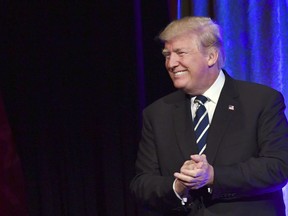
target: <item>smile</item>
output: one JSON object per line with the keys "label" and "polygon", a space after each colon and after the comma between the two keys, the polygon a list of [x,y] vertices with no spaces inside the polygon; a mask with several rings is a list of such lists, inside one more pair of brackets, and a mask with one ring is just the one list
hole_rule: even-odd
{"label": "smile", "polygon": [[186,71],[177,71],[179,72],[174,72],[175,77],[176,76],[180,76],[188,72]]}

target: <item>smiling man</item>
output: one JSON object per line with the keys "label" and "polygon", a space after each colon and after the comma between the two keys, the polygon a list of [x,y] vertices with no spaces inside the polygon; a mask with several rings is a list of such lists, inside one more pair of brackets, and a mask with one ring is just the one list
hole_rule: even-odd
{"label": "smiling man", "polygon": [[187,93],[193,95],[198,95],[202,94],[214,83],[217,78],[219,73],[219,69],[216,63],[218,58],[218,53],[216,49],[212,48],[206,51],[205,50],[201,51],[197,42],[196,37],[193,33],[188,32],[181,35],[172,37],[173,38],[165,43],[165,47],[162,52],[166,60],[165,64],[171,78],[173,82],[175,87],[179,89],[183,89]]}
{"label": "smiling man", "polygon": [[201,17],[186,17],[169,24],[158,37],[164,42],[163,54],[165,58],[165,65],[177,91],[158,100],[146,108],[143,113],[143,120],[142,137],[140,141],[136,164],[136,175],[131,183],[131,191],[139,202],[144,206],[147,211],[144,215],[204,215],[250,216],[260,215],[275,216],[285,215],[285,208],[282,195],[282,187],[286,184],[288,176],[288,125],[284,112],[285,106],[283,97],[281,93],[268,87],[258,84],[235,80],[223,69],[225,59],[219,26],[209,18]]}

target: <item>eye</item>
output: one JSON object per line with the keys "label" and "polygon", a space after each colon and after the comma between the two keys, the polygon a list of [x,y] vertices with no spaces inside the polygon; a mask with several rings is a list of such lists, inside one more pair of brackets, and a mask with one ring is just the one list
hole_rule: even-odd
{"label": "eye", "polygon": [[168,59],[170,58],[171,54],[168,52],[164,52],[162,53],[165,58]]}
{"label": "eye", "polygon": [[188,53],[183,51],[179,51],[177,52],[176,52],[178,56],[182,57]]}

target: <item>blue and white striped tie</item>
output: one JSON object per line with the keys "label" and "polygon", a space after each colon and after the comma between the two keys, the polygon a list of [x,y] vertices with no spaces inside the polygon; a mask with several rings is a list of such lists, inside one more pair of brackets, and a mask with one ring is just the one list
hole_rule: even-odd
{"label": "blue and white striped tie", "polygon": [[209,122],[208,113],[204,105],[207,100],[206,96],[200,95],[199,94],[193,102],[198,104],[198,109],[197,107],[196,114],[194,120],[194,129],[196,136],[196,142],[198,147],[199,153],[200,156],[204,151],[206,147],[206,143],[209,125]]}

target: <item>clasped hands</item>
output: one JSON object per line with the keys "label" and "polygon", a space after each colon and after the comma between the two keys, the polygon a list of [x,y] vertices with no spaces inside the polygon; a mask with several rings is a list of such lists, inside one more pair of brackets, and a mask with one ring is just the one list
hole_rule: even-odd
{"label": "clasped hands", "polygon": [[213,167],[209,164],[206,158],[206,155],[202,154],[203,155],[192,155],[190,156],[190,160],[185,161],[180,170],[180,172],[175,172],[174,175],[175,179],[176,177],[175,185],[175,189],[178,194],[184,194],[185,192],[186,191],[191,189],[194,190],[201,188],[206,185],[211,185],[213,184],[214,176],[214,171]]}

